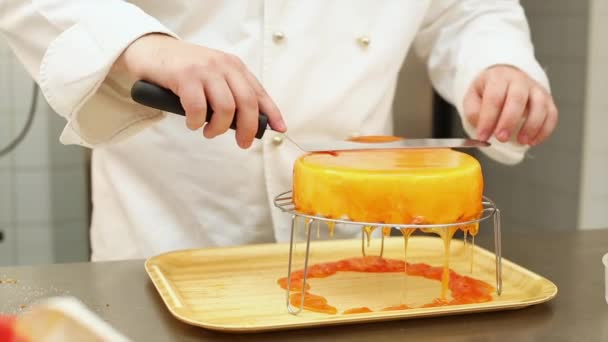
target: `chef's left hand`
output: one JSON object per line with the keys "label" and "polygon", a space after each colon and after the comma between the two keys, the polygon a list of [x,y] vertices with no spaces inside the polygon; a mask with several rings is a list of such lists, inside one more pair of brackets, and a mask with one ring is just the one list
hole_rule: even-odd
{"label": "chef's left hand", "polygon": [[[558,119],[558,111],[552,97],[544,87],[520,70],[511,66],[497,65],[484,70],[476,79],[466,94],[463,105],[468,120],[476,129],[478,139],[485,141],[493,135],[501,142],[507,142],[516,133],[519,144],[535,146],[545,140],[555,129]],[[519,132],[515,132],[523,118],[524,122]]]}

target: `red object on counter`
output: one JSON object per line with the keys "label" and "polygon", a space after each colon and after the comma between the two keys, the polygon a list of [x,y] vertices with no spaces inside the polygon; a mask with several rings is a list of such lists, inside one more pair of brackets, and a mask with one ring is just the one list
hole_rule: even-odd
{"label": "red object on counter", "polygon": [[0,316],[0,342],[26,342],[27,340],[22,337],[17,335],[16,328],[16,323],[17,319],[13,316]]}
{"label": "red object on counter", "polygon": [[14,342],[16,333],[14,328],[16,319],[11,316],[0,316],[0,342]]}

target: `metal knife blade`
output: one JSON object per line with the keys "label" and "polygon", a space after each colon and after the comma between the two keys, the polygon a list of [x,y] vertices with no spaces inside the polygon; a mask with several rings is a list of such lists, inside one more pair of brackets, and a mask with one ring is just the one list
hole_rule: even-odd
{"label": "metal knife blade", "polygon": [[390,142],[364,142],[342,141],[312,141],[308,142],[302,141],[295,141],[288,136],[284,136],[300,149],[307,152],[327,152],[332,151],[367,150],[390,149],[426,149],[449,148],[477,148],[490,146],[489,142],[471,139],[461,138],[437,139],[403,139]]}

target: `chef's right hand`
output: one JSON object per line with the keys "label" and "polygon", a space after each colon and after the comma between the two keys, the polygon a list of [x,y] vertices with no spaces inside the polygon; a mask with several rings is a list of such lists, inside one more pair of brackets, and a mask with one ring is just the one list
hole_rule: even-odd
{"label": "chef's right hand", "polygon": [[[152,82],[169,89],[179,96],[186,113],[186,124],[192,131],[203,127],[203,135],[209,139],[224,133],[228,130],[235,115],[237,115],[236,141],[241,148],[248,148],[252,143],[258,128],[258,117],[260,112],[266,113],[271,129],[281,132],[286,132],[286,126],[279,110],[257,79],[238,57],[216,50],[185,42],[163,34],[149,34],[134,41],[123,53],[115,63],[114,69],[125,71],[135,78]],[[207,108],[207,102],[213,108],[214,114],[209,123],[205,124]]]}

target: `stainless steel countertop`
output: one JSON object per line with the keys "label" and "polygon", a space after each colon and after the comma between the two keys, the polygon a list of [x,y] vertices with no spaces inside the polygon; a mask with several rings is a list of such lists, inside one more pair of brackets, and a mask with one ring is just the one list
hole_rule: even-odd
{"label": "stainless steel countertop", "polygon": [[[560,288],[557,297],[550,302],[518,310],[447,317],[387,322],[247,335],[222,334],[187,325],[173,318],[166,309],[144,271],[143,260],[111,262],[63,264],[27,267],[0,267],[0,279],[12,278],[18,280],[18,284],[0,284],[0,313],[19,313],[22,306],[44,297],[59,295],[69,295],[77,297],[96,313],[124,334],[136,341],[236,341],[244,339],[258,341],[318,341],[331,339],[341,341],[404,340],[442,341],[449,337],[449,341],[608,341],[608,306],[604,299],[604,272],[600,257],[608,251],[608,230],[550,233],[541,230],[522,233],[503,231],[503,253],[505,257],[552,280]],[[490,237],[480,239],[481,245],[491,249]]]}

